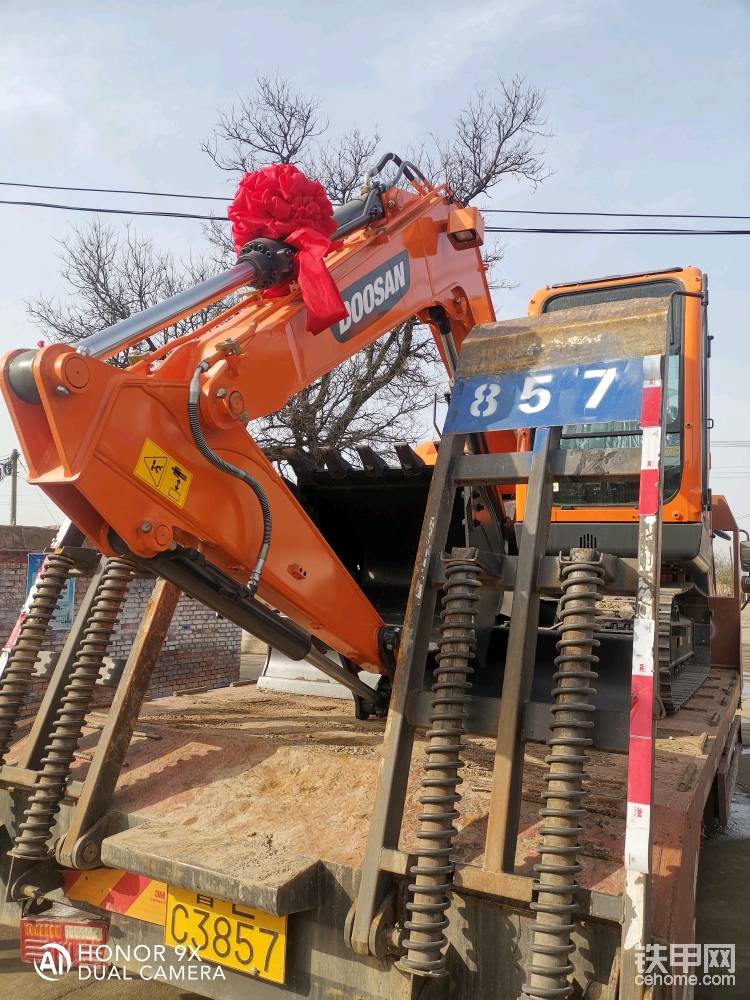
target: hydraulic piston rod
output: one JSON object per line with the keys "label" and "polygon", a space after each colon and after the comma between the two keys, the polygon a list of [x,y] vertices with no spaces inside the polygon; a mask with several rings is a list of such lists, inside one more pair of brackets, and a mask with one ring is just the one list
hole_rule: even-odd
{"label": "hydraulic piston rod", "polygon": [[79,349],[81,354],[97,358],[106,358],[130,346],[146,339],[151,335],[193,313],[201,306],[217,301],[244,285],[253,285],[256,274],[255,266],[247,263],[239,263],[234,266],[136,314],[106,328],[86,339]]}
{"label": "hydraulic piston rod", "polygon": [[[214,568],[202,562],[192,563],[163,554],[150,560],[142,560],[125,553],[136,565],[148,572],[153,571],[199,601],[294,660],[305,660],[330,677],[345,686],[369,705],[378,704],[379,695],[355,675],[342,667],[315,646],[311,636],[293,622],[278,615],[259,602],[244,595],[234,582],[223,576]],[[123,549],[121,541],[115,538],[115,547]]]}
{"label": "hydraulic piston rod", "polygon": [[[159,331],[196,311],[199,307],[215,302],[244,285],[267,288],[277,278],[286,278],[285,272],[269,274],[269,254],[264,252],[252,262],[245,259],[246,248],[235,266],[137,314],[102,330],[88,338],[79,349],[81,354],[97,358],[107,358],[131,345],[141,342]],[[353,199],[333,212],[337,225],[335,238],[339,239],[351,231],[384,214],[379,188],[372,188],[367,196]],[[285,246],[278,241],[254,241],[267,244],[260,250],[273,252]],[[289,247],[285,253],[291,257],[293,251]]]}

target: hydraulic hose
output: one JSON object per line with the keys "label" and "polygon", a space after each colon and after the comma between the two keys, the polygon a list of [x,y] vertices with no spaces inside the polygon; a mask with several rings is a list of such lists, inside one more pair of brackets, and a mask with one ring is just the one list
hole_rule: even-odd
{"label": "hydraulic hose", "polygon": [[188,401],[188,415],[191,431],[197,446],[201,453],[209,462],[222,471],[246,483],[256,496],[261,508],[263,521],[263,532],[262,541],[247,586],[248,595],[252,597],[257,589],[270,546],[272,527],[272,517],[269,501],[260,484],[246,471],[226,461],[213,451],[204,437],[200,423],[199,409],[200,377],[210,366],[204,361],[197,366],[190,383]]}

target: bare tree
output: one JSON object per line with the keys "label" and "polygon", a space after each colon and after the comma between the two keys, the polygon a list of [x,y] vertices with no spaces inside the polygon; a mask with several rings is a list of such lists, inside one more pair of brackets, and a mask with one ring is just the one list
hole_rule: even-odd
{"label": "bare tree", "polygon": [[[281,459],[284,447],[295,447],[318,462],[327,446],[349,452],[359,444],[383,447],[416,434],[420,413],[429,403],[442,375],[431,335],[412,318],[297,395],[281,411],[254,423],[252,433],[273,458]],[[179,263],[128,228],[121,235],[98,222],[74,232],[62,245],[63,277],[75,300],[65,305],[42,296],[29,304],[29,312],[50,339],[73,343],[200,280],[210,272],[234,263],[234,250],[227,225],[218,220],[207,227],[208,257]],[[280,76],[259,76],[254,91],[221,116],[211,136],[200,146],[220,169],[235,176],[273,162],[295,163],[320,180],[335,205],[355,197],[366,168],[374,161],[381,140],[377,133],[356,128],[335,137],[317,99],[294,89]],[[499,79],[496,89],[476,91],[445,135],[432,135],[411,155],[433,181],[447,183],[465,205],[510,177],[536,185],[545,178],[543,155],[537,146],[544,134],[543,94],[518,77],[506,84]],[[163,340],[198,328],[222,307],[220,303],[164,332]],[[486,248],[486,260],[496,270],[504,251],[498,242]],[[128,364],[127,351],[118,361]]]}
{"label": "bare tree", "polygon": [[[97,219],[87,226],[74,228],[70,236],[60,243],[61,274],[70,293],[70,301],[64,302],[41,295],[27,304],[27,311],[51,341],[75,344],[102,329],[141,311],[198,283],[214,272],[212,263],[201,257],[178,261],[169,253],[157,250],[150,239],[142,237],[129,224],[122,230],[116,230]],[[160,344],[198,329],[226,307],[226,302],[212,304],[181,320],[154,337],[152,343]],[[133,353],[144,349],[136,345],[135,349],[126,349],[112,362],[124,368],[132,362]]]}
{"label": "bare tree", "polygon": [[260,75],[256,79],[256,91],[225,113],[221,113],[218,124],[212,136],[201,144],[201,149],[206,152],[220,169],[239,174],[255,170],[269,163],[299,163],[309,151],[311,143],[328,130],[328,121],[321,116],[319,101],[291,88],[288,82],[281,77]]}
{"label": "bare tree", "polygon": [[357,194],[361,187],[364,174],[374,161],[381,138],[377,132],[367,134],[355,128],[336,140],[324,144],[306,160],[307,171],[321,182],[334,205],[344,204]]}
{"label": "bare tree", "polygon": [[251,431],[271,459],[283,461],[285,448],[293,447],[318,464],[322,463],[325,448],[332,446],[344,452],[351,452],[360,444],[375,444],[382,448],[408,438],[413,430],[415,414],[431,403],[434,386],[434,347],[429,339],[417,336],[415,320],[409,320],[299,393],[281,410],[256,424]]}
{"label": "bare tree", "polygon": [[520,77],[515,77],[507,84],[499,78],[494,92],[478,89],[455,120],[453,131],[448,137],[431,136],[431,147],[424,151],[421,158],[430,175],[445,182],[463,204],[469,204],[507,177],[527,181],[535,187],[548,176],[538,142],[540,137],[547,137],[543,115],[543,94]]}

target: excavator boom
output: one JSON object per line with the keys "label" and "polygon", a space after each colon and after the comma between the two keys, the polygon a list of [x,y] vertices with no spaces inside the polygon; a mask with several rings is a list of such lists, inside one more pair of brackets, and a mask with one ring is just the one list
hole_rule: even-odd
{"label": "excavator boom", "polygon": [[[361,668],[385,673],[381,643],[382,619],[246,428],[248,422],[280,410],[297,393],[413,315],[432,326],[443,361],[450,373],[462,341],[474,324],[494,319],[480,251],[481,221],[475,211],[458,207],[447,189],[435,189],[414,175],[415,191],[372,189],[367,197],[339,211],[342,242],[326,262],[348,308],[347,318],[315,336],[306,329],[306,313],[298,291],[275,299],[252,291],[196,332],[158,348],[124,370],[107,363],[108,358],[153,334],[156,329],[226,293],[244,279],[257,282],[266,262],[263,249],[250,254],[255,264],[243,264],[196,291],[93,337],[78,349],[54,344],[35,352],[11,352],[2,363],[2,389],[26,456],[31,482],[41,487],[102,552],[180,566],[179,584],[194,593],[189,578],[199,566],[204,578],[213,574],[220,588],[244,587],[270,531],[270,548],[257,591],[258,597]],[[248,475],[259,486],[266,503],[265,514],[247,486]],[[192,382],[195,398],[191,416],[188,402]],[[227,475],[227,465],[245,475]]]}

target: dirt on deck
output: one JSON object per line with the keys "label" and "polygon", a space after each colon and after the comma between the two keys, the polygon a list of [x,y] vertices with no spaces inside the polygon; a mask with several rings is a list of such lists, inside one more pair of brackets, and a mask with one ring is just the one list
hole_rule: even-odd
{"label": "dirt on deck", "polygon": [[[174,824],[194,836],[207,822],[229,843],[252,834],[263,837],[270,853],[300,854],[349,865],[359,865],[364,851],[380,763],[384,723],[376,721],[357,722],[348,703],[297,696],[269,695],[250,688],[201,695],[188,707],[182,698],[152,706],[143,722],[158,723],[165,728],[164,738],[135,745],[117,792],[116,808]],[[589,870],[595,884],[619,868],[624,818],[624,780],[612,754],[597,754],[596,768],[591,772],[588,822],[583,848],[592,860]],[[469,738],[464,760],[461,810],[456,855],[466,862],[482,863],[495,747],[490,739]],[[527,753],[522,828],[530,833],[537,820],[544,783],[543,747],[538,755]],[[414,847],[423,744],[419,740],[410,777],[401,847]],[[517,864],[527,871],[537,858],[533,844],[522,837]],[[213,866],[223,867],[221,854]]]}
{"label": "dirt on deck", "polygon": [[[382,721],[357,722],[351,704],[337,700],[272,694],[248,686],[158,700],[145,707],[116,791],[114,809],[135,815],[153,827],[154,838],[169,838],[171,854],[186,849],[210,859],[211,868],[238,875],[250,865],[271,871],[276,863],[297,855],[358,867],[363,856],[379,770],[384,726]],[[626,791],[626,757],[595,751],[588,766],[586,813],[584,820],[582,885],[612,893],[621,893]],[[681,808],[675,796],[689,791],[710,735],[710,715],[723,692],[724,675],[713,678],[691,709],[667,720],[657,746],[658,801],[664,809]],[[490,798],[494,744],[490,739],[467,738],[456,857],[467,863],[482,864]],[[545,783],[544,746],[527,744],[516,869],[530,875],[537,858],[539,814]],[[413,850],[423,752],[418,740],[409,782],[401,848]],[[82,778],[99,734],[93,728],[83,740],[74,777]],[[101,725],[105,718],[91,715],[92,726]]]}

